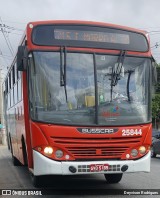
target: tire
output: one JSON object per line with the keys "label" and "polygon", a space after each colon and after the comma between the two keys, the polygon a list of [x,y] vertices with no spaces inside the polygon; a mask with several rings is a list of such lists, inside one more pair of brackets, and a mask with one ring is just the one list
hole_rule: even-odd
{"label": "tire", "polygon": [[154,148],[155,147],[151,146],[151,158],[157,157],[156,156],[156,152],[155,154]]}
{"label": "tire", "polygon": [[123,174],[124,173],[119,173],[117,174],[105,174],[103,175],[105,176],[107,183],[111,184],[109,183],[117,183],[121,181]]}
{"label": "tire", "polygon": [[41,176],[36,176],[33,174],[31,174],[31,178],[33,186],[37,188],[41,187],[42,183],[41,178]]}

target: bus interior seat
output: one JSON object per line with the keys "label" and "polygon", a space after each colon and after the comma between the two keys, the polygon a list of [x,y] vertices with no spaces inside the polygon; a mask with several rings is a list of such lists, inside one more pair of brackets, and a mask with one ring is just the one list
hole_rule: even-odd
{"label": "bus interior seat", "polygon": [[91,107],[95,106],[95,96],[85,96],[85,106],[87,107]]}

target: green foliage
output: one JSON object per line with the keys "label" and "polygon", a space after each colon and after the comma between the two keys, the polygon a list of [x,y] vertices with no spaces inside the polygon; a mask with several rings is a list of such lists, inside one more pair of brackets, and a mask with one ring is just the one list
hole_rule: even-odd
{"label": "green foliage", "polygon": [[160,119],[160,64],[157,64],[157,83],[155,87],[156,92],[155,97],[152,101],[152,118],[155,119]]}
{"label": "green foliage", "polygon": [[157,83],[155,89],[156,87],[156,92],[157,94],[160,93],[160,64],[158,65],[157,66]]}
{"label": "green foliage", "polygon": [[160,94],[156,94],[154,99],[152,101],[152,118],[156,119],[155,118],[157,119],[158,118],[160,117]]}

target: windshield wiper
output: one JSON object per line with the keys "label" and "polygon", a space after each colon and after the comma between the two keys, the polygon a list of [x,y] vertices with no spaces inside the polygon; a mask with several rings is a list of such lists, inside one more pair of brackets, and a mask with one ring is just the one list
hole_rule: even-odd
{"label": "windshield wiper", "polygon": [[64,86],[65,95],[66,99],[66,103],[68,100],[67,96],[66,83],[66,64],[67,66],[66,60],[67,54],[66,47],[61,47],[60,52],[60,86]]}
{"label": "windshield wiper", "polygon": [[119,79],[120,81],[120,76],[123,64],[125,57],[126,51],[121,50],[123,51],[120,52],[120,56],[119,56],[115,67],[112,68],[111,81],[111,85],[113,86],[117,85],[118,81]]}
{"label": "windshield wiper", "polygon": [[64,50],[63,47],[61,47],[60,52],[60,86],[64,86],[66,82],[65,81],[65,69],[64,69],[66,65],[63,63],[64,58],[63,57]]}
{"label": "windshield wiper", "polygon": [[110,78],[111,82],[111,94],[110,92],[111,96],[111,102],[112,100],[113,86],[116,86],[118,82],[119,79],[120,81],[120,76],[122,68],[126,53],[126,51],[122,50],[121,51],[116,64],[113,68],[112,66],[111,80]]}
{"label": "windshield wiper", "polygon": [[131,101],[129,89],[130,82],[131,74],[135,71],[133,70],[128,70],[128,74],[127,85],[127,93],[128,101],[130,102]]}

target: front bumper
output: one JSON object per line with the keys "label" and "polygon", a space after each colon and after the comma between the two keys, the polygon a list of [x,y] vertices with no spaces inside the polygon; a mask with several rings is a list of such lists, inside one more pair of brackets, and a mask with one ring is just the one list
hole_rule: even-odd
{"label": "front bumper", "polygon": [[[110,160],[104,161],[85,161],[81,162],[77,161],[63,161],[61,162],[49,159],[38,152],[34,150],[33,151],[33,155],[34,165],[33,174],[38,176],[39,175],[66,175],[85,174],[101,174],[118,173],[122,173],[121,169],[123,165],[128,165],[128,169],[124,172],[128,173],[141,172],[150,172],[150,160],[151,162],[150,152],[142,158],[138,160],[120,160],[114,161]],[[90,168],[89,168],[91,164],[109,164],[109,170],[105,171],[90,172]],[[70,172],[69,167],[71,166],[75,167],[77,171],[74,173]]]}

